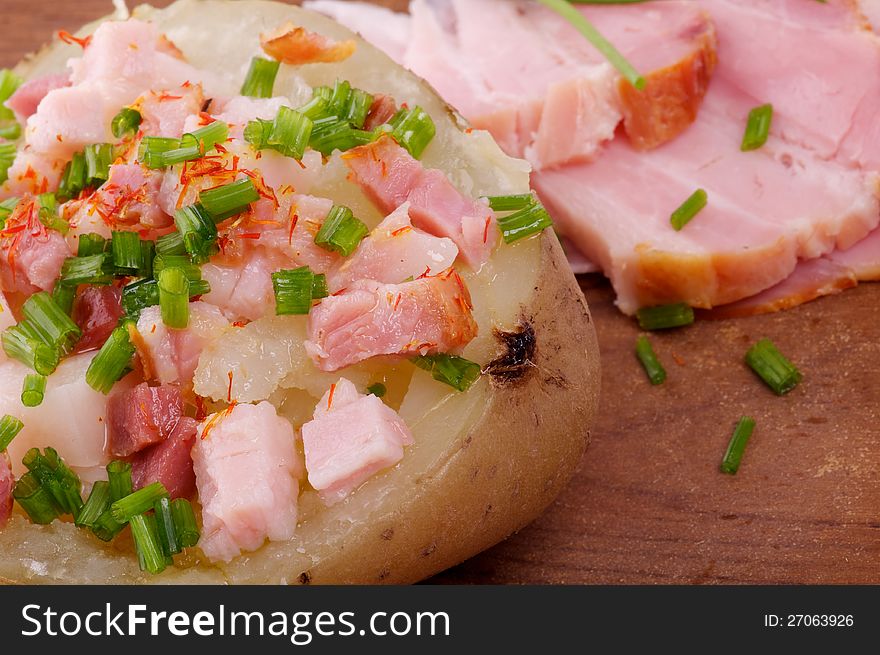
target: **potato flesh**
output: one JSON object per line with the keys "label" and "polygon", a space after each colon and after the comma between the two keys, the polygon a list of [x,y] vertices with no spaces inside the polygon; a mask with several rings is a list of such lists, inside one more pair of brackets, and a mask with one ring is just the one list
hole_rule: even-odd
{"label": "potato flesh", "polygon": [[[155,579],[140,572],[132,552],[104,546],[88,534],[64,522],[47,527],[33,526],[19,515],[0,535],[0,577],[18,580],[79,583],[96,582],[203,582],[294,583],[300,574],[334,557],[373,525],[388,520],[406,506],[420,480],[442,475],[444,468],[484,411],[492,393],[485,378],[464,394],[452,390],[416,369],[405,393],[398,387],[401,415],[413,431],[415,442],[399,465],[369,480],[344,502],[326,509],[313,491],[305,491],[300,498],[301,523],[292,542],[268,543],[256,553],[246,553],[228,565],[170,569]],[[338,77],[370,92],[390,94],[398,101],[424,107],[437,123],[437,136],[423,156],[424,166],[443,169],[463,192],[474,196],[522,193],[529,189],[527,164],[505,156],[486,132],[463,132],[460,119],[421,81],[392,62],[385,55],[360,41],[355,56],[341,63],[303,66],[299,71],[310,85],[331,84]],[[160,12],[144,6],[135,10],[134,16],[154,21],[194,65],[224,73],[230,94],[236,93],[252,56],[260,54],[258,34],[289,20],[337,39],[353,38],[348,30],[321,16],[278,3],[242,0],[236,2],[184,0]],[[466,349],[463,355],[482,364],[491,360],[498,352],[492,329],[512,329],[517,325],[536,286],[542,242],[535,237],[510,246],[502,244],[480,272],[463,271],[473,299],[479,335]],[[372,225],[381,218],[359,190],[337,172],[329,175],[314,195],[326,195],[350,206]],[[68,47],[58,47],[20,69],[26,76],[61,70],[66,59],[78,53]],[[317,387],[272,398],[291,419],[301,419]],[[204,380],[214,393],[221,391],[224,398],[228,378],[219,363]],[[355,370],[362,380],[390,374],[389,365],[379,362]],[[288,386],[309,387],[306,381]],[[280,324],[268,330],[276,333]]]}

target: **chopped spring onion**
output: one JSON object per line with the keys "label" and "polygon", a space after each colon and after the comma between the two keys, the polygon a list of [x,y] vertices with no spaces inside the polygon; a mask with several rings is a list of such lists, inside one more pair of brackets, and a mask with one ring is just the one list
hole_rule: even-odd
{"label": "chopped spring onion", "polygon": [[331,122],[324,128],[313,134],[309,146],[327,156],[331,155],[336,150],[344,152],[359,146],[373,142],[377,137],[377,133],[354,128],[345,121]]}
{"label": "chopped spring onion", "polygon": [[26,320],[19,324],[6,329],[0,338],[4,352],[11,358],[21,362],[38,373],[44,375],[48,375],[55,371],[61,355],[57,349],[47,345],[38,337]]}
{"label": "chopped spring onion", "polygon": [[728,446],[719,469],[724,473],[733,475],[737,473],[746,446],[753,433],[756,424],[755,419],[748,417],[742,417],[736,427]]}
{"label": "chopped spring onion", "polygon": [[167,566],[166,559],[161,547],[156,519],[153,515],[141,514],[130,518],[131,531],[138,557],[141,570],[154,574],[161,573]]}
{"label": "chopped spring onion", "polygon": [[615,47],[601,35],[591,23],[575,8],[565,0],[537,0],[542,4],[559,14],[574,26],[608,61],[619,72],[638,90],[643,90],[646,85],[646,81]]}
{"label": "chopped spring onion", "polygon": [[22,461],[29,471],[33,473],[40,483],[51,495],[59,514],[72,514],[75,518],[84,505],[81,495],[81,483],[77,475],[65,465],[55,450],[47,447],[42,454],[36,447],[28,450]]}
{"label": "chopped spring onion", "polygon": [[693,324],[695,320],[693,308],[683,303],[666,305],[639,309],[636,315],[641,329],[648,331],[680,327]]}
{"label": "chopped spring onion", "polygon": [[360,89],[351,89],[348,101],[348,106],[346,114],[344,117],[351,125],[357,128],[362,128],[365,123],[374,99],[372,95]]}
{"label": "chopped spring onion", "polygon": [[[199,261],[205,261],[210,255],[215,245],[218,235],[215,220],[201,204],[197,203],[180,208],[175,212],[174,221],[182,237],[185,249],[193,258]],[[158,268],[154,261],[154,271]]]}
{"label": "chopped spring onion", "polygon": [[199,542],[200,535],[196,520],[195,514],[190,501],[181,498],[171,501],[171,510],[178,542],[181,547],[186,548],[195,546]]}
{"label": "chopped spring onion", "polygon": [[346,257],[352,254],[357,247],[370,231],[365,224],[355,217],[350,209],[344,206],[334,205],[315,237],[314,242],[325,250],[334,251]]}
{"label": "chopped spring onion", "polygon": [[102,144],[94,144],[86,146],[84,151],[86,171],[85,177],[87,185],[97,187],[106,182],[109,176],[109,169],[114,160],[113,145],[104,143]]}
{"label": "chopped spring onion", "polygon": [[532,206],[536,201],[535,193],[528,193],[524,194],[487,197],[490,208],[495,211],[518,211]]}
{"label": "chopped spring onion", "polygon": [[315,274],[312,285],[312,299],[317,300],[325,298],[329,295],[329,290],[327,284],[326,274]]}
{"label": "chopped spring onion", "polygon": [[769,339],[761,339],[746,354],[745,361],[760,378],[778,395],[783,395],[793,390],[802,379],[802,375],[792,362],[785,357]]}
{"label": "chopped spring onion", "polygon": [[[276,315],[304,315],[309,313],[313,300],[326,296],[326,279],[316,284],[316,276],[307,266],[292,270],[282,270],[272,274],[272,278],[276,304]],[[320,296],[315,294],[325,294]]]}
{"label": "chopped spring onion", "polygon": [[11,197],[0,202],[0,230],[4,227],[7,220],[15,210],[21,198]]}
{"label": "chopped spring onion", "polygon": [[45,344],[57,350],[63,355],[68,354],[82,334],[80,329],[63,309],[56,304],[51,295],[46,292],[42,291],[30,296],[22,308],[22,312],[33,331]]}
{"label": "chopped spring onion", "polygon": [[528,206],[507,216],[498,218],[498,225],[505,243],[509,244],[519,240],[542,232],[547,228],[552,227],[553,223],[547,211],[537,199],[533,197],[533,202]]}
{"label": "chopped spring onion", "polygon": [[100,235],[95,233],[87,233],[79,236],[77,255],[79,257],[86,257],[104,253],[107,249],[107,239]]}
{"label": "chopped spring onion", "polygon": [[393,138],[415,158],[420,158],[423,152],[436,135],[436,127],[430,115],[418,106],[411,109],[400,109],[390,122]]}
{"label": "chopped spring onion", "polygon": [[187,327],[189,320],[189,304],[190,294],[189,281],[184,270],[176,267],[164,268],[158,275],[159,303],[163,322],[167,327],[182,329]]}
{"label": "chopped spring onion", "polygon": [[228,138],[228,124],[223,121],[216,121],[199,128],[183,137],[191,137],[199,146],[202,154],[212,149],[219,143],[225,142]]}
{"label": "chopped spring onion", "polygon": [[0,183],[5,182],[8,178],[8,170],[12,165],[16,156],[16,148],[14,144],[10,143],[0,144]]}
{"label": "chopped spring onion", "polygon": [[351,84],[345,80],[337,80],[331,90],[327,87],[323,88],[320,92],[314,91],[327,99],[327,113],[337,117],[341,117],[347,114],[352,90]]}
{"label": "chopped spring onion", "polygon": [[167,558],[181,552],[182,548],[178,541],[171,508],[171,500],[167,497],[163,497],[154,504],[154,512],[157,520],[158,532],[163,552]]}
{"label": "chopped spring onion", "polygon": [[149,168],[154,169],[163,168],[169,165],[167,159],[176,159],[180,161],[187,161],[186,157],[197,159],[201,154],[197,142],[193,141],[189,144],[186,152],[179,152],[182,148],[181,139],[152,136],[146,136],[142,139],[139,149],[138,160]]}
{"label": "chopped spring onion", "polygon": [[155,247],[157,255],[185,255],[186,253],[183,236],[179,231],[175,231],[168,234],[158,237],[155,243]]}
{"label": "chopped spring onion", "polygon": [[66,166],[62,174],[57,194],[60,199],[72,199],[77,198],[87,185],[86,168],[86,162],[84,154],[81,151],[73,155],[71,160]]}
{"label": "chopped spring onion", "polygon": [[110,501],[114,502],[128,496],[133,492],[132,471],[132,464],[123,460],[114,460],[109,463],[106,468],[108,475],[110,490]]}
{"label": "chopped spring onion", "polygon": [[755,108],[750,111],[741,147],[742,152],[755,150],[761,148],[766,142],[769,136],[773,115],[773,108],[772,104],[766,104]]}
{"label": "chopped spring onion", "polygon": [[112,281],[113,272],[112,261],[108,252],[81,257],[70,257],[65,260],[62,266],[60,284],[75,286],[81,284],[93,284],[97,285],[108,284]]}
{"label": "chopped spring onion", "polygon": [[676,231],[680,231],[700,212],[705,208],[708,202],[708,196],[705,190],[698,189],[678,208],[671,214],[670,221],[673,227]]}
{"label": "chopped spring onion", "polygon": [[387,388],[384,384],[380,383],[374,383],[367,387],[367,393],[373,395],[379,398],[381,398],[385,396],[387,392]]}
{"label": "chopped spring onion", "polygon": [[[259,200],[260,196],[251,180],[248,178],[211,189],[204,190],[199,193],[199,203],[213,221],[219,222],[248,210],[250,204]],[[200,225],[198,231],[204,234],[210,231],[209,227]],[[212,221],[214,232],[216,238],[216,227]],[[179,225],[180,232],[186,233]]]}
{"label": "chopped spring onion", "polygon": [[119,138],[134,136],[137,132],[142,122],[142,115],[136,110],[129,107],[125,107],[112,119],[111,126],[111,130],[114,137]]}
{"label": "chopped spring onion", "polygon": [[13,141],[19,138],[21,134],[21,127],[17,121],[14,112],[4,104],[18,88],[22,84],[23,80],[8,69],[4,69],[0,71],[0,137]]}
{"label": "chopped spring onion", "polygon": [[273,89],[276,77],[280,66],[280,62],[258,57],[254,57],[251,61],[249,69],[240,91],[240,95],[261,98],[271,98],[273,94]]}
{"label": "chopped spring onion", "polygon": [[128,326],[132,322],[124,321],[119,327],[115,328],[108,339],[91,362],[86,373],[86,382],[95,390],[105,394],[109,393],[116,381],[120,379],[128,369],[135,351],[135,349],[130,340]]}
{"label": "chopped spring onion", "polygon": [[21,395],[21,403],[26,407],[35,407],[40,405],[44,398],[45,391],[47,380],[45,376],[38,374],[27,374],[24,380]]}
{"label": "chopped spring onion", "polygon": [[109,482],[101,480],[94,484],[86,502],[75,521],[76,526],[84,527],[93,527],[103,514],[109,509],[110,503],[110,487]]}
{"label": "chopped spring onion", "polygon": [[124,528],[126,524],[120,524],[113,516],[109,508],[92,524],[91,529],[95,536],[103,541],[108,542],[112,541]]}
{"label": "chopped spring onion", "polygon": [[139,318],[141,311],[147,307],[154,306],[159,304],[159,294],[157,281],[153,279],[143,279],[131,283],[125,286],[122,291],[121,305],[126,316],[135,321]]}
{"label": "chopped spring onion", "polygon": [[201,280],[202,277],[200,268],[190,260],[189,256],[183,255],[160,255],[155,257],[153,265],[154,272],[157,277],[165,268],[179,268],[183,270],[187,278],[191,283]]}
{"label": "chopped spring onion", "polygon": [[647,337],[643,335],[638,338],[636,346],[636,354],[644,369],[652,385],[661,385],[666,379],[666,372],[664,368],[657,358],[650,342]]}
{"label": "chopped spring onion", "polygon": [[311,137],[314,123],[306,115],[283,105],[277,113],[273,122],[272,131],[266,142],[268,146],[284,155],[298,160],[302,158]]}
{"label": "chopped spring onion", "polygon": [[269,148],[269,140],[271,136],[273,128],[273,121],[259,118],[248,122],[244,130],[243,135],[246,141],[252,145],[257,150],[261,150]]}
{"label": "chopped spring onion", "polygon": [[123,269],[134,270],[140,269],[143,263],[140,236],[135,232],[112,231],[111,246],[112,260],[115,267]]}
{"label": "chopped spring onion", "polygon": [[21,477],[16,483],[13,492],[13,497],[34,524],[47,525],[51,523],[60,515],[51,494],[42,484],[34,473],[28,472]]}
{"label": "chopped spring onion", "polygon": [[23,423],[17,418],[7,414],[0,418],[0,452],[5,451],[13,440],[23,428]]}
{"label": "chopped spring onion", "polygon": [[127,522],[133,517],[144,513],[153,508],[154,504],[162,498],[168,496],[168,492],[161,482],[154,482],[118,500],[114,501],[111,505],[111,512],[115,519],[120,522]]}
{"label": "chopped spring onion", "polygon": [[137,269],[137,276],[143,278],[149,278],[153,276],[153,264],[155,256],[155,242],[147,240],[142,240],[140,243],[140,265]]}
{"label": "chopped spring onion", "polygon": [[413,359],[413,363],[424,370],[431,372],[433,378],[462,392],[467,391],[481,376],[482,371],[479,365],[462,357],[446,354],[438,354],[417,357]]}
{"label": "chopped spring onion", "polygon": [[[305,115],[313,121],[330,116],[329,105],[329,98],[332,92],[328,87],[316,87],[313,91],[313,98],[308,102],[296,110]],[[326,94],[322,91],[325,90]]]}
{"label": "chopped spring onion", "polygon": [[69,286],[61,284],[56,284],[52,293],[52,298],[62,311],[69,315],[71,314],[77,290],[75,286]]}

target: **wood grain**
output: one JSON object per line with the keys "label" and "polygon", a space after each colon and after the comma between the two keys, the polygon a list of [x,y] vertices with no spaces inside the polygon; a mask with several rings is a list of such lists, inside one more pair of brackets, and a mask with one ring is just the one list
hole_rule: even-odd
{"label": "wood grain", "polygon": [[[658,389],[649,386],[632,353],[638,328],[614,309],[612,291],[599,277],[585,277],[581,282],[594,314],[603,358],[603,402],[592,444],[573,482],[544,516],[513,538],[432,580],[447,583],[880,583],[880,415],[880,287],[869,285],[782,314],[722,322],[705,322],[681,331],[651,337],[669,372],[669,381]],[[68,0],[50,3],[4,0],[4,38],[0,43],[0,66],[8,66],[47,40],[56,28],[71,29],[110,11],[110,0]],[[741,360],[748,346],[760,337],[770,337],[804,370],[805,382],[786,398],[777,398],[756,380]],[[724,476],[717,468],[736,421],[746,413],[759,421],[738,476]]]}

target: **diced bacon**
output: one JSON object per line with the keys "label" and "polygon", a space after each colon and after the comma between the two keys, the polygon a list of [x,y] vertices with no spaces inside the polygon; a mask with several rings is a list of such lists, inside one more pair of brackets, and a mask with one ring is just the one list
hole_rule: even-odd
{"label": "diced bacon", "polygon": [[108,422],[107,447],[110,454],[116,457],[127,457],[141,451],[151,445],[169,439],[183,417],[183,401],[180,388],[174,385],[163,385],[151,388],[147,383],[142,383],[134,388],[112,394],[108,399],[107,416]]}
{"label": "diced bacon", "polygon": [[208,417],[199,427],[199,434],[192,452],[203,518],[203,530],[199,546],[211,561],[229,561],[244,551],[255,551],[267,540],[284,541],[293,537],[297,519],[298,478],[301,474],[301,464],[296,453],[294,431],[290,423],[277,415],[274,407],[268,401],[254,405],[234,405],[220,413]]}
{"label": "diced bacon", "polygon": [[[215,101],[211,108],[216,120],[224,121],[230,125],[230,136],[237,139],[242,139],[244,129],[249,121],[260,119],[272,120],[282,106],[289,105],[290,101],[285,97],[262,98],[256,98],[244,96],[238,96],[222,102]],[[192,123],[194,117],[191,117],[187,124],[187,132],[197,127]]]}
{"label": "diced bacon", "polygon": [[398,111],[398,107],[393,97],[381,94],[377,94],[374,99],[367,116],[364,126],[364,130],[372,130],[388,122]]}
{"label": "diced bacon", "polygon": [[45,228],[39,219],[38,208],[34,199],[20,201],[0,233],[0,282],[4,291],[18,291],[29,295],[39,290],[51,291],[60,273],[63,262],[71,253],[64,239],[58,232]]}
{"label": "diced bacon", "polygon": [[0,188],[0,197],[35,195],[57,188],[66,162],[58,159],[54,159],[35,152],[30,146],[26,145],[20,149],[12,165],[7,171],[8,179]]}
{"label": "diced bacon", "polygon": [[469,292],[454,269],[435,277],[424,278],[401,284],[383,284],[371,281],[359,281],[343,292],[325,299],[309,315],[309,339],[304,346],[319,369],[331,372],[378,355],[408,356],[452,351],[469,343],[477,335],[477,325],[472,316]]}
{"label": "diced bacon", "polygon": [[255,320],[267,314],[274,306],[274,294],[271,276],[275,269],[267,256],[261,250],[255,249],[234,265],[227,266],[211,263],[207,263],[201,267],[203,277],[211,285],[211,292],[202,297],[203,301],[219,307],[227,318],[233,321],[240,320]]}
{"label": "diced bacon", "polygon": [[409,217],[409,204],[404,203],[373,230],[369,236],[361,242],[357,250],[329,275],[328,280],[331,292],[347,287],[360,280],[373,280],[384,283],[399,283],[409,278],[434,276],[450,268],[457,257],[458,249],[450,239],[436,237],[412,227]]}
{"label": "diced bacon", "polygon": [[413,443],[412,433],[398,414],[375,396],[359,394],[354,384],[342,377],[323,397],[316,408],[313,420],[303,425],[302,436],[309,482],[320,494],[325,503],[332,504],[340,501],[377,473],[396,465],[404,456],[404,447]]}
{"label": "diced bacon", "polygon": [[141,98],[137,104],[144,119],[140,128],[145,135],[178,138],[184,133],[184,126],[189,116],[196,114],[200,111],[205,101],[201,85],[188,83],[183,86],[164,91],[151,91]]}
{"label": "diced bacon", "polygon": [[4,528],[12,512],[13,506],[13,491],[15,483],[15,479],[9,458],[5,451],[0,452],[0,531]]}
{"label": "diced bacon", "polygon": [[405,202],[410,202],[410,215],[414,225],[438,237],[447,237],[454,241],[466,263],[476,268],[487,260],[498,239],[495,216],[488,206],[465,196],[453,186],[443,172],[435,169],[426,169],[390,137],[386,136],[373,143],[353,149],[344,155],[345,162],[351,171],[354,179],[377,206],[386,213],[390,213]]}
{"label": "diced bacon", "polygon": [[184,387],[190,386],[202,350],[209,341],[219,337],[229,327],[229,323],[218,308],[204,302],[190,302],[190,319],[188,327],[184,329],[167,328],[162,321],[160,308],[155,306],[144,309],[137,323],[137,329],[143,341],[145,352],[139,352],[140,356],[146,359],[145,368],[149,370],[157,381],[163,384],[178,383]]}
{"label": "diced bacon", "polygon": [[195,443],[198,424],[196,420],[185,416],[180,418],[170,435],[166,439],[135,454],[132,460],[132,479],[134,488],[138,489],[157,481],[163,484],[172,498],[186,498],[194,496],[196,483],[191,452]]}
{"label": "diced bacon", "polygon": [[299,65],[317,63],[330,63],[339,62],[349,58],[356,51],[356,43],[352,40],[339,42],[289,22],[275,30],[261,35],[261,45],[265,53],[274,59],[289,65]]}
{"label": "diced bacon", "polygon": [[47,74],[25,82],[21,85],[5,103],[15,114],[18,121],[23,124],[30,116],[34,114],[43,98],[52,90],[69,86],[70,82],[69,74],[65,73],[58,74]]}
{"label": "diced bacon", "polygon": [[105,342],[124,314],[121,304],[121,290],[114,286],[86,286],[81,289],[75,299],[72,315],[74,321],[82,331],[82,335],[76,346],[76,351],[83,352],[100,348]]}

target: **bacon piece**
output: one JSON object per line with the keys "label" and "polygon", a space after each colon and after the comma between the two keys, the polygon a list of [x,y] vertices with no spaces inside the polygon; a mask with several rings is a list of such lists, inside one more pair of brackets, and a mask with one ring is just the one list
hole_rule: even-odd
{"label": "bacon piece", "polygon": [[373,102],[369,110],[363,129],[368,130],[372,130],[388,122],[398,111],[398,107],[393,97],[381,94],[376,94],[374,98]]}
{"label": "bacon piece", "polygon": [[334,371],[378,355],[396,355],[405,356],[452,351],[469,343],[477,335],[477,325],[472,316],[470,298],[467,288],[453,269],[438,276],[419,279],[403,284],[383,284],[372,281],[357,282],[343,292],[325,299],[310,312],[308,328],[309,340],[305,342],[306,349],[318,368],[325,371]]}
{"label": "bacon piece", "polygon": [[495,216],[487,205],[467,197],[455,188],[442,171],[426,168],[388,135],[375,142],[353,149],[343,156],[353,178],[376,205],[388,214],[405,202],[410,202],[409,213],[414,225],[438,237],[447,237],[456,243],[465,262],[476,268],[487,260],[498,239]]}
{"label": "bacon piece", "polygon": [[168,438],[135,454],[132,460],[132,477],[134,488],[138,489],[157,481],[163,484],[172,498],[191,497],[195,493],[196,485],[191,452],[196,439],[197,420],[182,416]]}
{"label": "bacon piece", "polygon": [[108,398],[107,416],[108,424],[108,449],[111,455],[118,457],[127,457],[142,450],[148,446],[169,439],[183,417],[184,406],[180,388],[174,385],[163,385],[151,388],[147,383],[142,383],[132,389],[115,393]]}
{"label": "bacon piece", "polygon": [[28,117],[34,114],[43,98],[52,90],[65,87],[70,85],[70,76],[66,73],[47,74],[23,83],[6,102],[6,106],[14,112],[18,121],[23,125]]}
{"label": "bacon piece", "polygon": [[39,290],[50,291],[59,275],[64,261],[71,253],[63,237],[56,231],[47,229],[40,221],[36,200],[32,199],[20,202],[0,232],[0,283],[4,291],[17,291],[29,295]]}
{"label": "bacon piece", "polygon": [[284,64],[297,65],[313,63],[328,63],[339,62],[349,58],[356,51],[356,43],[352,40],[339,42],[325,36],[287,22],[275,31],[261,34],[261,45],[265,53]]}
{"label": "bacon piece", "polygon": [[72,318],[82,331],[82,336],[76,346],[76,352],[84,352],[100,348],[105,342],[124,314],[121,304],[121,290],[113,286],[86,286],[77,295],[73,307]]}
{"label": "bacon piece", "polygon": [[4,452],[0,452],[0,531],[4,528],[11,514],[13,506],[13,496],[12,496],[15,480],[8,455]]}
{"label": "bacon piece", "polygon": [[286,419],[280,418],[271,403],[263,402],[256,405],[234,405],[220,413],[213,415],[200,425],[200,434],[192,450],[204,525],[199,545],[211,561],[228,561],[245,551],[257,550],[266,540],[285,541],[293,537],[297,519],[298,478],[302,475],[301,466],[296,452],[293,427]]}
{"label": "bacon piece", "polygon": [[403,447],[413,443],[412,433],[398,414],[375,396],[359,394],[354,384],[342,377],[324,396],[316,407],[313,420],[302,426],[302,433],[306,465],[309,481],[328,505],[339,502],[375,474],[394,465],[403,458]]}
{"label": "bacon piece", "polygon": [[187,84],[183,86],[165,91],[151,91],[141,98],[139,108],[143,118],[141,129],[145,135],[177,138],[182,136],[187,118],[198,113],[206,100],[200,84]]}

